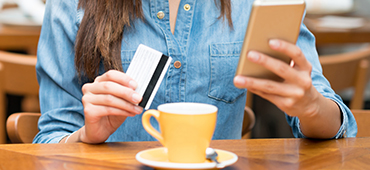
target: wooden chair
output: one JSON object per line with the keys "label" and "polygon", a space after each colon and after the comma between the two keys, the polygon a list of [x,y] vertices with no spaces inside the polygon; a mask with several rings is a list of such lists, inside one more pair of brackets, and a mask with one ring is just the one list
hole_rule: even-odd
{"label": "wooden chair", "polygon": [[252,109],[253,101],[253,95],[251,92],[247,91],[247,96],[246,105],[244,111],[244,115],[242,131],[242,139],[245,139],[250,138],[250,132],[252,129],[255,123],[255,115]]}
{"label": "wooden chair", "polygon": [[[25,96],[24,100],[22,101],[22,105],[30,107],[26,108],[21,109],[25,111],[39,112],[38,95],[38,90],[39,88],[36,76],[36,72],[35,67],[37,59],[36,56],[25,55],[6,52],[0,51],[0,143],[6,143],[5,123],[6,117],[6,94],[21,95]],[[27,104],[23,104],[25,100],[31,102]]]}
{"label": "wooden chair", "polygon": [[356,137],[370,137],[370,110],[351,110],[356,120],[358,128],[358,132]]}
{"label": "wooden chair", "polygon": [[39,132],[38,125],[38,120],[41,115],[40,113],[26,113],[21,112],[23,113],[15,113],[9,116],[7,120],[6,126],[8,135],[12,143],[32,143],[33,139],[38,132]]}
{"label": "wooden chair", "polygon": [[364,105],[364,94],[366,86],[369,80],[369,75],[370,46],[365,47],[357,51],[340,54],[321,56],[319,58],[322,66],[324,75],[329,81],[333,89],[337,92],[352,87],[354,88],[354,93],[350,102],[350,109],[363,109]]}

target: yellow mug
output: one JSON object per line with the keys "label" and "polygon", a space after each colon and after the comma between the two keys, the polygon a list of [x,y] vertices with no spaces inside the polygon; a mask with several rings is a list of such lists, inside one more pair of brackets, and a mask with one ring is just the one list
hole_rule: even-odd
{"label": "yellow mug", "polygon": [[[163,146],[167,148],[168,159],[170,162],[185,163],[203,163],[206,159],[206,148],[208,148],[214,132],[216,123],[218,107],[212,105],[199,103],[169,103],[158,106],[158,110],[149,110],[144,113],[142,119],[142,123],[146,131],[160,142]],[[156,130],[150,123],[150,119],[152,116],[158,120],[161,133]]]}

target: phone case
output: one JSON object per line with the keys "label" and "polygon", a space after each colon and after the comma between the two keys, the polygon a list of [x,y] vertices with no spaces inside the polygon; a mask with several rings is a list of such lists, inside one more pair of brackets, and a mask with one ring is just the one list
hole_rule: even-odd
{"label": "phone case", "polygon": [[281,53],[276,52],[269,47],[269,39],[280,39],[295,44],[298,38],[299,32],[305,8],[305,4],[304,0],[256,0],[253,5],[251,13],[240,56],[238,66],[236,71],[236,75],[241,75],[260,78],[276,80],[277,81],[281,81],[282,79],[262,66],[252,62],[247,59],[247,53],[252,50],[261,52],[272,57],[277,58],[287,63],[289,63],[291,59],[287,56]]}

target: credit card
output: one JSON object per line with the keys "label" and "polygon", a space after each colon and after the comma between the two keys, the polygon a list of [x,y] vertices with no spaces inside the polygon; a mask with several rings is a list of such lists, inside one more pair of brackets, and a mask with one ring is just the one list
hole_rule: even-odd
{"label": "credit card", "polygon": [[142,44],[140,44],[136,51],[132,60],[126,72],[126,74],[135,80],[139,84],[135,91],[140,94],[143,98],[141,102],[138,105],[148,110],[154,98],[165,75],[172,60],[172,58],[156,50]]}

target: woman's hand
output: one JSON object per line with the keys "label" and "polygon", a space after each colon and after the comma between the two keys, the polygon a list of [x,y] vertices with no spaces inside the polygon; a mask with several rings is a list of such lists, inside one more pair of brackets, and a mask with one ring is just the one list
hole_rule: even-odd
{"label": "woman's hand", "polygon": [[[306,136],[312,136],[316,137],[317,133],[323,133],[316,131],[312,133],[309,131],[316,128],[321,128],[319,130],[323,128],[322,121],[333,121],[335,126],[329,127],[329,134],[334,136],[339,129],[340,125],[340,112],[336,103],[326,98],[320,94],[312,84],[311,73],[312,67],[305,57],[301,50],[296,45],[280,40],[270,40],[270,46],[272,49],[285,54],[291,58],[292,62],[290,65],[279,60],[258,52],[252,51],[248,53],[248,58],[249,60],[266,68],[281,77],[284,81],[280,82],[265,79],[261,79],[250,77],[236,76],[234,79],[235,86],[241,88],[246,88],[250,91],[270,101],[290,116],[295,116],[300,119],[302,126],[302,130],[306,130]],[[315,121],[306,124],[304,124],[309,121]],[[318,127],[310,127],[312,126],[320,126]]]}
{"label": "woman's hand", "polygon": [[82,100],[84,108],[85,122],[85,126],[79,130],[79,140],[86,143],[101,143],[108,139],[111,134],[115,132],[118,127],[123,123],[128,116],[134,116],[142,113],[143,109],[136,105],[143,99],[140,95],[134,91],[138,84],[134,80],[124,73],[116,70],[111,70],[96,78],[93,83],[86,83],[82,88],[83,95]]}
{"label": "woman's hand", "polygon": [[250,91],[268,100],[273,103],[282,110],[291,116],[299,116],[302,114],[315,114],[318,110],[316,102],[318,98],[319,94],[313,86],[311,79],[311,73],[312,67],[298,47],[292,44],[278,40],[270,40],[270,47],[275,50],[283,53],[290,57],[294,64],[289,65],[279,60],[258,52],[252,51],[248,53],[248,59],[255,63],[263,66],[284,79],[284,82],[278,82],[265,79],[237,76],[234,81],[236,86],[242,88],[246,88]]}

